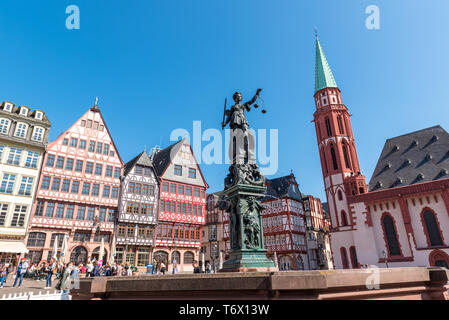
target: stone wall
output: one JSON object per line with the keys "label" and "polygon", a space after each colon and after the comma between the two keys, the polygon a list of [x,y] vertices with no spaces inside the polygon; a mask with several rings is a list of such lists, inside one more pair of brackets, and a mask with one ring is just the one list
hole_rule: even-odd
{"label": "stone wall", "polygon": [[364,269],[321,271],[299,271],[277,272],[199,274],[131,277],[104,277],[89,279],[81,279],[80,284],[80,289],[70,291],[74,300],[97,299],[148,299],[155,300],[160,299],[169,300],[173,299],[196,300],[235,299],[259,300],[284,299],[317,299],[321,300],[344,299],[449,300],[448,289],[449,270],[442,268],[390,268],[388,269]]}

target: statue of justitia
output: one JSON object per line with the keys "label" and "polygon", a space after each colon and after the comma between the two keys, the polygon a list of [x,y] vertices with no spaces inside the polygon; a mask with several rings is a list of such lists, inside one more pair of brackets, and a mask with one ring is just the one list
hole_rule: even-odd
{"label": "statue of justitia", "polygon": [[229,154],[229,157],[232,164],[255,164],[255,138],[249,128],[249,124],[246,118],[245,111],[249,112],[253,103],[255,108],[259,108],[257,104],[255,104],[259,96],[262,89],[258,89],[253,98],[249,101],[242,103],[242,95],[240,92],[236,92],[233,96],[235,103],[230,110],[226,110],[226,103],[222,125],[223,130],[228,124],[231,130]]}
{"label": "statue of justitia", "polygon": [[236,92],[233,96],[235,103],[230,110],[225,110],[226,120],[222,124],[223,130],[228,124],[232,130],[236,129],[240,129],[246,131],[249,127],[249,125],[245,115],[245,110],[249,112],[251,110],[251,106],[256,102],[259,97],[260,93],[263,89],[258,89],[254,97],[248,102],[242,103],[242,95],[240,92]]}

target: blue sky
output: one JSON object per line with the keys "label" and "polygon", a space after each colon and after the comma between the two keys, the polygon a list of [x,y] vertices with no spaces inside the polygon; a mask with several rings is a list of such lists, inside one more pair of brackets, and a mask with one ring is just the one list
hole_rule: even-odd
{"label": "blue sky", "polygon": [[[96,95],[101,99],[99,104],[122,158],[127,161],[143,150],[144,146],[169,145],[170,132],[178,127],[192,130],[193,120],[202,120],[202,128],[220,128],[224,99],[239,89],[248,98],[261,86],[268,115],[250,112],[248,119],[253,128],[279,129],[279,169],[276,176],[289,174],[293,170],[303,192],[324,198],[323,184],[314,128],[311,122],[315,108],[313,99],[314,79],[314,27],[318,28],[321,42],[352,117],[352,124],[362,170],[369,181],[385,139],[438,124],[449,130],[449,94],[448,85],[449,63],[448,19],[449,1],[399,1],[375,0],[365,1],[233,0],[99,1],[17,1],[3,0],[0,4],[0,59],[2,74],[0,78],[0,99],[44,110],[52,123],[50,141],[62,133],[92,105]],[[227,170],[227,165],[201,166],[211,191],[221,190]],[[80,6],[81,29],[69,31],[65,27],[66,7],[73,4]],[[380,8],[380,30],[368,30],[365,26],[365,7],[373,4]]]}

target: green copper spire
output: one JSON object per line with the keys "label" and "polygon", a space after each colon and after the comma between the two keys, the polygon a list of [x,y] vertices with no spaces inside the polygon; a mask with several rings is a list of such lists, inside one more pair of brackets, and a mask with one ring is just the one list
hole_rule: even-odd
{"label": "green copper spire", "polygon": [[315,78],[315,93],[324,88],[338,88],[330,67],[328,63],[325,55],[321,46],[318,36],[316,36],[316,55]]}

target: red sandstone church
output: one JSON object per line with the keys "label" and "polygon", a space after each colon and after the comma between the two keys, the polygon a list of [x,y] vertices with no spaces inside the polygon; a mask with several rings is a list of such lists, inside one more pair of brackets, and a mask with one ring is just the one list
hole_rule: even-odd
{"label": "red sandstone church", "polygon": [[347,107],[343,104],[341,94],[325,56],[318,37],[316,43],[316,66],[315,99],[316,109],[314,119],[325,188],[332,225],[331,232],[332,252],[336,268],[358,268],[365,264],[383,266],[385,262],[392,267],[433,266],[449,267],[449,181],[448,177],[449,161],[449,134],[439,126],[432,127],[393,138],[387,140],[369,184],[365,183],[365,177],[361,172],[359,165],[353,132]]}

